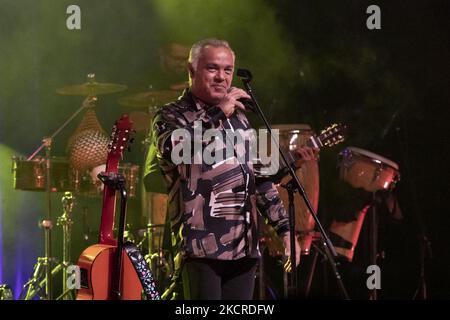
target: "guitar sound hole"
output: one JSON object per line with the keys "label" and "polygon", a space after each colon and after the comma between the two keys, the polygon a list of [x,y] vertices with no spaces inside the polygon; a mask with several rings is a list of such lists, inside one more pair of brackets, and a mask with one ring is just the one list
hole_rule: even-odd
{"label": "guitar sound hole", "polygon": [[88,273],[87,269],[81,268],[80,271],[80,287],[86,289],[90,288],[89,287],[88,278]]}

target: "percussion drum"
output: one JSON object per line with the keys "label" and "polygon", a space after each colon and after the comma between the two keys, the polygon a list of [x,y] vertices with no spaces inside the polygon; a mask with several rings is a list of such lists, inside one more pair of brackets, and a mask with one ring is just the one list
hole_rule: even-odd
{"label": "percussion drum", "polygon": [[[23,157],[17,157],[12,157],[13,163],[12,170],[14,177],[14,188],[19,190],[36,191],[45,191],[47,187],[46,180],[47,182],[46,171],[46,159],[42,157],[37,157],[32,160],[27,160]],[[51,182],[50,186],[52,192],[57,192],[72,191],[72,186],[70,185],[69,172],[69,163],[65,158],[57,157],[52,157],[50,163],[50,174]]]}
{"label": "percussion drum", "polygon": [[399,169],[398,164],[379,155],[366,150],[354,147],[348,147],[340,153],[338,166],[340,167],[340,178],[348,183],[355,188],[362,188],[369,192],[375,192],[384,189],[384,190],[393,188],[400,178]]}
{"label": "percussion drum", "polygon": [[148,222],[147,227],[146,238],[148,245],[148,254],[146,255],[146,259],[154,273],[155,277],[160,285],[168,284],[167,283],[170,278],[173,268],[170,262],[170,251],[164,245],[164,241],[167,211],[168,211],[168,195],[166,194],[153,192],[144,192],[143,197],[143,209],[147,216]]}
{"label": "percussion drum", "polygon": [[[106,169],[104,164],[90,170],[83,171],[76,170],[72,168],[71,173],[71,182],[73,190],[76,194],[88,197],[102,197],[103,183],[98,179],[97,174]],[[119,173],[125,176],[126,187],[128,198],[136,198],[137,187],[139,176],[139,166],[130,163],[126,163],[119,166]]]}
{"label": "percussion drum", "polygon": [[148,219],[148,226],[147,224],[149,239],[149,252],[153,253],[161,250],[163,245],[163,241],[164,229],[168,206],[168,195],[163,193],[147,192],[145,196],[146,198],[146,212],[149,214]]}
{"label": "percussion drum", "polygon": [[[309,254],[314,232],[315,223],[314,219],[307,208],[300,194],[297,191],[294,195],[296,232],[300,245],[302,254],[307,255]],[[282,124],[280,125],[273,125],[272,128],[279,130],[279,144],[283,151],[293,151],[306,143],[309,138],[314,134],[310,126],[306,124]],[[317,210],[319,198],[319,169],[317,161],[309,161],[302,164],[296,171],[297,176],[298,176],[315,211]],[[291,179],[289,175],[282,179],[280,183],[276,185],[278,191],[282,202],[286,210],[288,210],[288,193],[286,189],[281,186],[285,184]],[[268,247],[269,246],[280,242],[272,239],[266,242]],[[279,249],[269,248],[270,252],[279,252]],[[272,233],[263,232],[267,234],[274,234]]]}
{"label": "percussion drum", "polygon": [[357,244],[359,236],[364,219],[369,206],[366,206],[358,213],[355,220],[348,222],[338,222],[333,220],[329,230],[330,230],[330,237],[335,247],[337,253],[343,256],[350,262],[352,262],[354,254],[355,248]]}

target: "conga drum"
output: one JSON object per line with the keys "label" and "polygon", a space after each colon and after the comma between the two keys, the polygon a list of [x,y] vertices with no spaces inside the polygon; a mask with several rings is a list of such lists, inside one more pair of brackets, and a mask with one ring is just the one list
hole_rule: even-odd
{"label": "conga drum", "polygon": [[383,190],[392,189],[399,180],[400,179],[399,168],[398,164],[386,158],[372,152],[362,149],[354,147],[347,147],[340,153],[338,166],[340,178],[348,183],[354,188],[362,188],[369,192],[375,192],[379,190]]}
{"label": "conga drum", "polygon": [[[347,147],[339,154],[338,163],[340,179],[347,183],[352,187],[356,189],[360,188],[368,192],[374,193],[380,190],[386,190],[394,188],[400,177],[399,168],[398,164],[384,157],[364,149],[353,147]],[[356,217],[353,221],[340,222],[333,220],[330,229],[330,237],[334,244],[337,252],[351,262],[353,259],[354,252],[366,213],[370,206],[367,205],[356,213]]]}
{"label": "conga drum", "polygon": [[[307,255],[309,254],[314,232],[315,221],[307,208],[302,196],[297,191],[294,195],[296,234],[300,244],[302,255]],[[306,124],[281,124],[275,125],[271,128],[279,130],[279,143],[284,152],[287,151],[293,152],[299,147],[306,144],[307,140],[314,134],[310,126]],[[296,173],[306,192],[313,208],[316,211],[318,207],[319,195],[319,174],[318,161],[309,161],[302,164],[296,171]],[[287,174],[279,183],[275,185],[279,193],[282,202],[286,210],[288,210],[289,201],[288,200],[288,191],[281,186],[285,184],[292,178]],[[279,241],[267,241],[268,245],[277,243]]]}
{"label": "conga drum", "polygon": [[149,247],[149,252],[152,253],[158,252],[162,250],[164,233],[166,218],[168,207],[168,196],[167,194],[152,192],[145,192],[144,198],[144,212],[146,212],[148,221],[147,227],[147,231]]}
{"label": "conga drum", "polygon": [[350,262],[352,262],[354,253],[365,216],[369,206],[365,206],[361,211],[357,213],[355,220],[348,222],[340,222],[333,220],[329,230],[330,232],[329,236],[335,247],[337,253],[346,258]]}
{"label": "conga drum", "polygon": [[[47,174],[46,170],[47,160],[42,157],[36,157],[32,160],[28,160],[23,157],[17,157],[15,156],[11,158],[13,162],[12,167],[12,171],[14,175],[14,188],[18,190],[37,191],[45,191],[47,188]],[[72,186],[70,185],[69,172],[69,164],[66,158],[59,157],[52,157],[50,161],[50,191],[57,192],[72,191]]]}
{"label": "conga drum", "polygon": [[172,271],[172,265],[170,262],[168,248],[164,248],[164,241],[167,211],[168,211],[168,194],[152,192],[144,192],[143,197],[143,209],[147,216],[148,225],[147,226],[146,238],[148,245],[148,253],[145,257],[151,268],[157,281],[162,289],[169,279]]}
{"label": "conga drum", "polygon": [[[103,197],[103,184],[100,180],[97,175],[101,172],[106,170],[106,165],[99,165],[99,166],[82,171],[71,168],[71,172],[70,177],[72,189],[78,195],[87,197],[98,198]],[[139,176],[139,166],[131,163],[126,163],[119,165],[118,172],[124,176],[127,193],[128,198],[135,198],[138,186]]]}

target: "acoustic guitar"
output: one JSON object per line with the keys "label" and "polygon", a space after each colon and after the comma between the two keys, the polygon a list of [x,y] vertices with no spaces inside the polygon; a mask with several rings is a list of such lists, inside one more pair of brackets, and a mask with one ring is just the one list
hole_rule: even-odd
{"label": "acoustic guitar", "polygon": [[[77,263],[80,268],[80,288],[77,294],[77,300],[141,300],[143,290],[142,267],[143,259],[137,259],[141,255],[131,254],[133,250],[131,243],[123,244],[123,225],[125,220],[126,202],[126,191],[123,178],[118,172],[119,161],[123,158],[123,152],[127,147],[131,132],[132,124],[127,115],[123,115],[114,125],[109,146],[105,172],[99,175],[104,184],[102,212],[99,234],[99,243],[91,246],[83,251]],[[117,191],[121,191],[122,201],[119,231],[116,239],[113,231],[114,227]],[[153,281],[151,274],[146,275]],[[137,270],[142,273],[138,276]],[[148,290],[144,290],[146,294]]]}

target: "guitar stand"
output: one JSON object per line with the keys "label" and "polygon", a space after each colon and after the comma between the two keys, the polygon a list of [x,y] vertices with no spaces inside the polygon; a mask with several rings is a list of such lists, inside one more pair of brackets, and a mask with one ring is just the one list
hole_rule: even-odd
{"label": "guitar stand", "polygon": [[124,175],[114,172],[100,172],[97,176],[104,185],[109,187],[115,191],[119,191],[121,196],[121,202],[118,232],[117,239],[116,259],[114,269],[114,279],[112,284],[113,298],[117,300],[121,300],[122,296],[121,289],[121,277],[122,255],[123,245],[124,241],[123,238],[125,226],[125,220],[127,201],[127,192],[125,187],[126,181]]}
{"label": "guitar stand", "polygon": [[155,300],[159,300],[160,296],[156,288],[152,274],[144,258],[136,246],[130,242],[124,242],[124,233],[126,217],[127,203],[127,191],[125,187],[126,181],[124,175],[114,172],[102,172],[98,174],[98,178],[107,186],[116,192],[119,191],[120,195],[120,210],[119,223],[117,237],[117,244],[113,269],[112,286],[112,299],[116,300],[120,300],[123,298],[122,291],[122,272],[123,250],[125,250],[133,265],[141,283],[143,292],[147,299]]}

